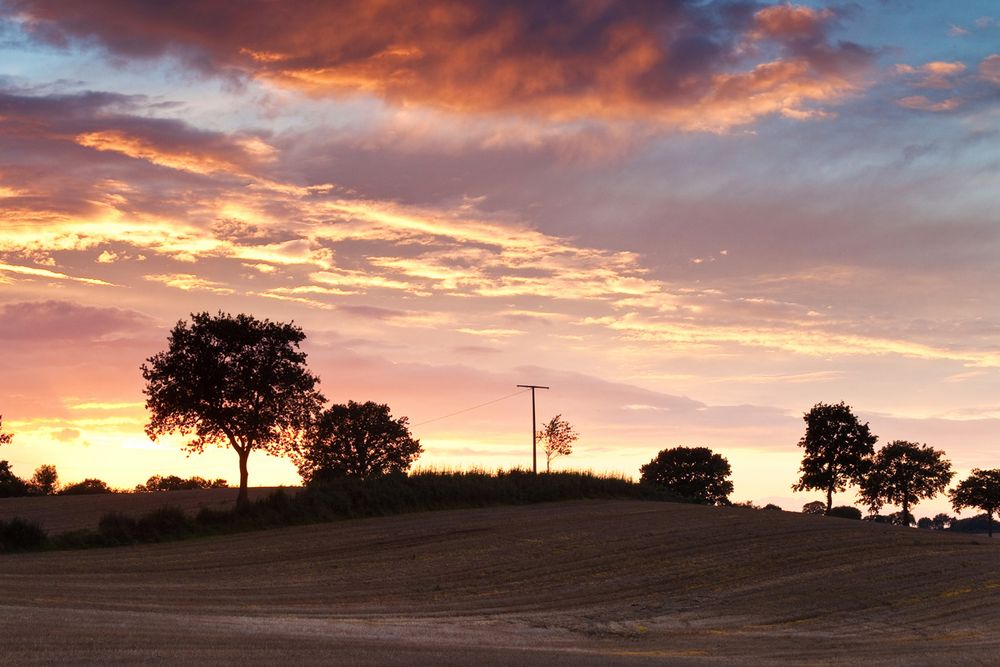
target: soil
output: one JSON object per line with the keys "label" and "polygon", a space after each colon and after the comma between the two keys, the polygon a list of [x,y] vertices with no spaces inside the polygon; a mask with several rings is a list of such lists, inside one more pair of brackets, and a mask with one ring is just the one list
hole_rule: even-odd
{"label": "soil", "polygon": [[419,513],[131,547],[0,556],[0,663],[263,663],[377,665],[543,664],[548,666],[622,664],[733,665],[845,664],[996,664],[1000,649],[1000,541],[787,512],[632,501],[576,501],[523,506]]}

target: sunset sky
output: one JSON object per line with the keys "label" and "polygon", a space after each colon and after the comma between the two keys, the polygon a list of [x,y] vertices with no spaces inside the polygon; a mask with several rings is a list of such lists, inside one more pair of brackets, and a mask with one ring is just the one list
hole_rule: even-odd
{"label": "sunset sky", "polygon": [[[44,462],[56,464],[64,482],[93,476],[129,488],[155,473],[238,478],[235,453],[221,449],[186,458],[178,439],[148,440],[139,365],[164,347],[170,326],[195,311],[245,312],[303,326],[310,365],[330,401],[376,400],[409,417],[425,449],[421,466],[491,468],[530,465],[530,396],[520,395],[446,418],[442,416],[512,394],[520,382],[552,386],[537,395],[540,421],[560,413],[581,432],[574,454],[556,466],[633,474],[665,446],[709,446],[731,460],[737,500],[776,502],[792,510],[822,494],[794,494],[804,413],[816,402],[849,402],[884,442],[905,438],[946,450],[958,473],[1000,465],[1000,149],[1000,9],[994,1],[950,3],[909,0],[784,4],[718,1],[264,1],[0,0],[0,413],[15,442],[0,452],[22,477]],[[292,463],[255,454],[250,460],[251,485],[298,483]],[[941,499],[916,506],[916,516],[949,509]]]}

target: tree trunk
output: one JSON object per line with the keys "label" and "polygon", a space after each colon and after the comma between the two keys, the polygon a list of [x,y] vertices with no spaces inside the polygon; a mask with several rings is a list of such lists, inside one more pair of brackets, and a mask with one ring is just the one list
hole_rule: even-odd
{"label": "tree trunk", "polygon": [[987,511],[987,515],[988,537],[992,538],[992,510]]}
{"label": "tree trunk", "polygon": [[832,508],[832,504],[833,486],[827,488],[827,501],[826,506],[825,515],[829,515]]}
{"label": "tree trunk", "polygon": [[248,463],[249,450],[244,451],[239,451],[240,483],[239,492],[236,503],[237,509],[244,509],[249,505],[248,492],[248,470],[247,461]]}
{"label": "tree trunk", "polygon": [[908,520],[909,514],[909,498],[904,496],[902,507],[902,520],[905,526],[909,527],[910,525]]}

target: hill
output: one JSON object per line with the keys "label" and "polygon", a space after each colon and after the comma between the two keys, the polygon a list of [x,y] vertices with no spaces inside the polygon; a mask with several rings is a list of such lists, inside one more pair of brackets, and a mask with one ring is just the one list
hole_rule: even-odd
{"label": "hill", "polygon": [[123,548],[5,555],[0,560],[0,662],[214,662],[364,664],[536,664],[559,665],[638,664],[730,665],[751,664],[888,664],[993,663],[1000,652],[1000,541],[798,514],[639,501],[576,501],[522,506],[420,513]]}

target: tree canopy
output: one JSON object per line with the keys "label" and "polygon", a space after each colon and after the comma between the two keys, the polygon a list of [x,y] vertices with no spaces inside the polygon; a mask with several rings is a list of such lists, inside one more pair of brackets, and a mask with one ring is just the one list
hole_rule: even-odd
{"label": "tree canopy", "polygon": [[57,492],[59,485],[59,480],[57,471],[55,465],[41,465],[36,469],[30,482],[33,492],[40,495],[52,495]]}
{"label": "tree canopy", "polygon": [[543,426],[536,436],[544,443],[544,452],[546,456],[546,472],[550,472],[552,460],[560,456],[570,455],[572,451],[572,444],[578,439],[578,435],[570,424],[558,414]]}
{"label": "tree canopy", "polygon": [[970,476],[960,482],[957,487],[949,492],[952,505],[956,512],[966,508],[982,509],[986,514],[988,535],[992,536],[993,515],[1000,509],[1000,469],[983,470],[974,468]]}
{"label": "tree canopy", "polygon": [[642,482],[662,486],[684,497],[708,504],[729,504],[728,496],[733,490],[733,484],[728,478],[731,473],[731,466],[725,458],[705,447],[678,447],[661,450],[655,458],[640,468]]}
{"label": "tree canopy", "polygon": [[797,444],[805,450],[801,465],[799,481],[792,487],[795,491],[820,490],[826,493],[826,514],[832,507],[834,493],[844,491],[850,483],[860,484],[864,477],[878,437],[872,434],[867,423],[861,424],[848,405],[842,402],[838,404],[816,404],[803,418],[807,425],[805,434]]}
{"label": "tree canopy", "polygon": [[953,475],[950,462],[944,458],[944,453],[929,446],[900,440],[896,440],[883,447],[874,458],[861,487],[861,498],[875,514],[887,503],[901,506],[901,522],[907,524],[913,523],[910,510],[920,499],[929,498],[945,490]]}
{"label": "tree canopy", "polygon": [[333,477],[349,476],[366,478],[406,472],[423,450],[419,442],[410,435],[407,417],[392,418],[388,405],[368,401],[364,403],[350,401],[346,404],[334,404],[324,411],[311,429],[297,458],[299,471],[304,481],[310,483]]}
{"label": "tree canopy", "polygon": [[13,438],[13,434],[3,432],[3,426],[2,422],[4,417],[0,414],[0,446],[12,443]]}
{"label": "tree canopy", "polygon": [[324,399],[317,389],[318,380],[305,366],[306,355],[298,348],[306,335],[294,324],[259,320],[249,315],[211,314],[204,312],[191,315],[191,322],[179,321],[170,333],[167,350],[150,357],[141,368],[145,382],[146,407],[151,416],[145,430],[151,439],[174,432],[196,436],[184,446],[191,452],[202,452],[206,446],[229,446],[239,454],[240,488],[237,505],[247,504],[248,458],[251,452],[259,449],[278,456],[292,454],[313,416],[321,407]]}

